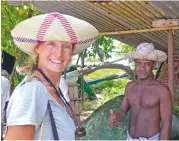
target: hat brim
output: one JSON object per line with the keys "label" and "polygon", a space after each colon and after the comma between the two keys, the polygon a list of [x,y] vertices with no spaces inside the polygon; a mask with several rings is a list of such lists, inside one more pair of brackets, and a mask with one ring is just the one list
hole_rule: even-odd
{"label": "hat brim", "polygon": [[126,58],[128,58],[134,61],[134,60],[138,59],[142,60],[140,59],[151,60],[157,62],[162,62],[166,61],[167,57],[167,54],[165,52],[158,50],[152,50],[151,52],[147,54],[144,52],[131,52],[126,54]]}
{"label": "hat brim", "polygon": [[79,19],[71,16],[58,13],[47,13],[49,14],[44,14],[36,16],[35,16],[20,23],[11,31],[11,35],[17,47],[24,52],[30,55],[34,54],[34,49],[40,42],[56,40],[59,41],[64,41],[69,42],[76,46],[75,47],[74,51],[73,49],[73,54],[77,54],[81,52],[92,44],[98,37],[99,33],[97,29],[93,26],[85,21]]}

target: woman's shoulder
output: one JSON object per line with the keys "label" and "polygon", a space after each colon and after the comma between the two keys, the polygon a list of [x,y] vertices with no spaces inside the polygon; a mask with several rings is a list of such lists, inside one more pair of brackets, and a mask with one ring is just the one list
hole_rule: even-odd
{"label": "woman's shoulder", "polygon": [[17,89],[35,89],[46,90],[46,88],[44,84],[38,79],[37,78],[29,79],[27,78],[29,77],[25,77],[18,85],[16,88]]}
{"label": "woman's shoulder", "polygon": [[7,110],[7,124],[10,125],[25,125],[30,124],[38,126],[40,125],[42,118],[43,118],[47,108],[48,100],[49,100],[48,95],[43,85],[43,83],[35,79],[29,80],[24,79],[16,88],[12,94],[12,95],[9,102]]}
{"label": "woman's shoulder", "polygon": [[28,80],[27,76],[26,78],[23,79],[15,89],[12,94],[13,97],[14,93],[16,95],[20,95],[24,97],[29,95],[31,97],[40,95],[43,96],[47,97],[48,96],[48,92],[45,86],[41,81],[36,78],[31,79],[33,80]]}

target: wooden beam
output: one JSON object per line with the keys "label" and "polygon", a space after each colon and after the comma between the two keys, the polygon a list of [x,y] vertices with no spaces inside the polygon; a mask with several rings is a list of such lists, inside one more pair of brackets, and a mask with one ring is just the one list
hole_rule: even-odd
{"label": "wooden beam", "polygon": [[174,37],[173,32],[171,29],[168,33],[168,85],[172,95],[172,99],[174,100],[174,91],[175,93],[174,88]]}
{"label": "wooden beam", "polygon": [[179,30],[179,26],[175,26],[177,27],[169,27],[155,28],[145,29],[133,30],[123,31],[109,32],[101,32],[100,35],[102,36],[107,35],[111,35],[126,34],[136,33],[149,32],[160,31],[175,30]]}
{"label": "wooden beam", "polygon": [[179,26],[179,19],[159,19],[152,21],[152,27],[156,28],[157,27],[172,27]]}

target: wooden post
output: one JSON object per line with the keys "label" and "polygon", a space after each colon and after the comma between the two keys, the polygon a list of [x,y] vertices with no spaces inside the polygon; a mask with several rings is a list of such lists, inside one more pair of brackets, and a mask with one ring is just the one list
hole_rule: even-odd
{"label": "wooden post", "polygon": [[[80,104],[83,104],[85,99],[84,92],[84,74],[82,74],[81,77],[81,91],[82,103]],[[82,55],[81,60],[82,68],[84,68],[84,61],[85,55],[87,50],[85,49]]]}
{"label": "wooden post", "polygon": [[68,83],[69,91],[70,104],[74,113],[76,116],[78,123],[80,123],[80,119],[81,109],[81,99],[79,98],[78,91],[78,84],[76,83]]}
{"label": "wooden post", "polygon": [[175,100],[173,99],[174,97],[174,40],[173,31],[171,30],[169,30],[168,35],[168,85],[172,95],[172,99]]}

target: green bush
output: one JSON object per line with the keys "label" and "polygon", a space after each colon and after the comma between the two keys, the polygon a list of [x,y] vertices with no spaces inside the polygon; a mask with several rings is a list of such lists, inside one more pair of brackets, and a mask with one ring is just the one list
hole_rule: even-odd
{"label": "green bush", "polygon": [[123,95],[124,93],[125,87],[128,81],[128,79],[117,79],[113,80],[107,80],[91,86],[91,87],[95,94],[101,95],[102,98],[101,99],[97,99],[92,101],[88,100],[85,101],[82,107],[83,110],[94,110],[105,103],[106,102],[115,97],[119,95]]}
{"label": "green bush", "polygon": [[179,114],[179,105],[175,104],[173,106],[173,110],[178,116]]}

